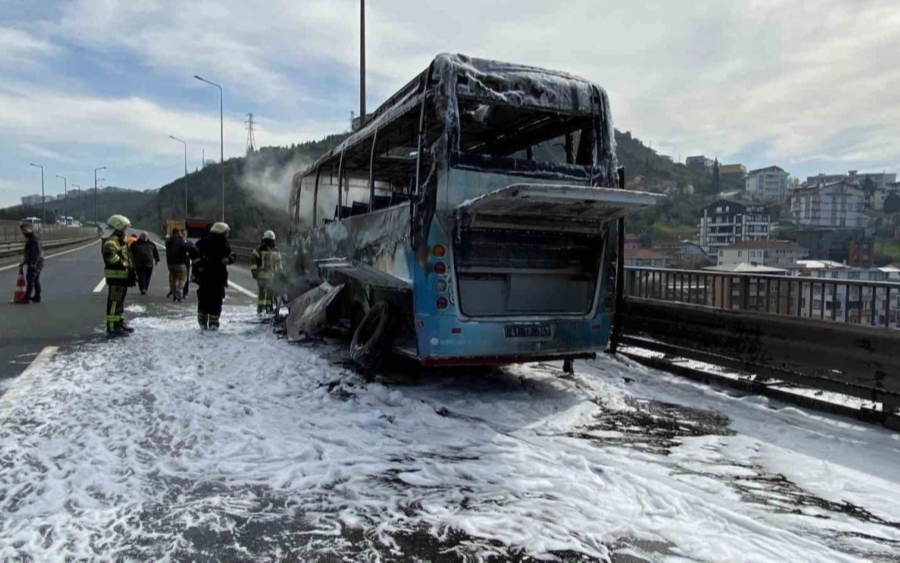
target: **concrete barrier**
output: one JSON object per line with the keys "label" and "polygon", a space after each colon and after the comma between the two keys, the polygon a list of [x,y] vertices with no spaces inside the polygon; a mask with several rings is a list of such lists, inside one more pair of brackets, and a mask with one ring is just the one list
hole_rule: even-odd
{"label": "concrete barrier", "polygon": [[623,310],[625,341],[629,344],[756,374],[760,376],[883,403],[887,412],[900,408],[900,331],[887,330],[883,328],[742,311],[725,310],[709,307],[644,299],[627,298]]}

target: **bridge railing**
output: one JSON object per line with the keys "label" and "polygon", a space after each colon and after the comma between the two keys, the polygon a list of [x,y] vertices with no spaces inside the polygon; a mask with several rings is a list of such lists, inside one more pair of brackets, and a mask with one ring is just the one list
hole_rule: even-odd
{"label": "bridge railing", "polygon": [[630,297],[699,305],[726,310],[747,311],[900,329],[900,282],[858,280],[827,277],[813,277],[713,271],[628,267],[626,271],[626,295]]}
{"label": "bridge railing", "polygon": [[900,417],[900,331],[884,329],[897,326],[899,283],[891,282],[707,271],[646,268],[626,268],[621,342],[675,358],[687,358],[755,375],[754,383],[783,382],[825,392],[833,392],[883,405],[872,416],[892,416],[896,424]]}

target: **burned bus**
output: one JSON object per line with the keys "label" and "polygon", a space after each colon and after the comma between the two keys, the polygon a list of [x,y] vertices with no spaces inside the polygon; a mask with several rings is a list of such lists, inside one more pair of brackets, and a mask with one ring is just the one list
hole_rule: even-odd
{"label": "burned bus", "polygon": [[612,322],[616,220],[628,212],[655,204],[659,195],[623,190],[617,173],[613,128],[607,95],[598,85],[565,73],[444,53],[371,115],[347,139],[294,178],[290,205],[295,272],[318,301],[307,300],[326,325],[348,329],[352,335],[351,354],[358,363],[371,368],[389,351],[409,356],[426,366],[502,364],[592,356],[607,345]]}

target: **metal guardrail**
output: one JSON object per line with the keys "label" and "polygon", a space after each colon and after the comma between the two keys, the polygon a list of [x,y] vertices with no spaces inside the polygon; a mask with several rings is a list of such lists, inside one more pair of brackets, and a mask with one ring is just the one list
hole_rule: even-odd
{"label": "metal guardrail", "polygon": [[658,352],[670,358],[682,357],[756,375],[755,381],[761,384],[780,381],[824,392],[831,392],[883,404],[879,416],[896,421],[900,400],[900,332],[883,328],[892,324],[892,298],[900,295],[900,284],[892,282],[645,268],[627,268],[622,343]]}
{"label": "metal guardrail", "polygon": [[230,243],[232,250],[236,255],[239,261],[245,262],[249,262],[253,251],[255,249],[259,246],[259,243],[254,241],[247,241],[231,240]]}
{"label": "metal guardrail", "polygon": [[631,297],[706,306],[717,309],[747,311],[803,318],[825,320],[900,329],[900,283],[889,281],[873,281],[818,277],[808,277],[695,270],[628,267],[626,271],[626,296]]}
{"label": "metal guardrail", "polygon": [[[42,241],[42,246],[44,250],[61,247],[88,241],[99,237],[99,233],[93,235],[46,241]],[[0,258],[4,258],[21,255],[24,249],[24,241],[0,243]]]}

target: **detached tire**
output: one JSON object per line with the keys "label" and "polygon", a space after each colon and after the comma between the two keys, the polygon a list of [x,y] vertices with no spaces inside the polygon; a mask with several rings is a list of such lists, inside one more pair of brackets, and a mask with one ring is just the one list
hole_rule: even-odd
{"label": "detached tire", "polygon": [[381,301],[371,308],[362,319],[355,331],[351,342],[350,353],[351,359],[368,373],[377,369],[389,351],[396,335],[398,313],[396,307],[388,301]]}

